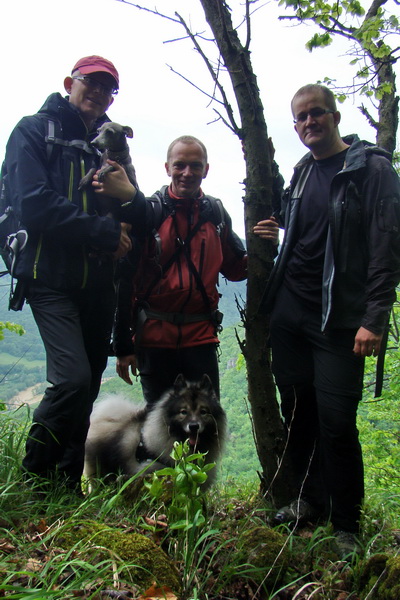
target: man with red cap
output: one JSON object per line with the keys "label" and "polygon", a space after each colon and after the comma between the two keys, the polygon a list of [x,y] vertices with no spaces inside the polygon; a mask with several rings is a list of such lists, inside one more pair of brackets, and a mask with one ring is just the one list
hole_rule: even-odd
{"label": "man with red cap", "polygon": [[26,480],[44,489],[63,486],[79,494],[84,455],[84,447],[93,403],[98,393],[102,374],[106,366],[114,309],[114,291],[113,278],[116,259],[125,255],[131,248],[128,225],[110,217],[100,216],[96,209],[96,193],[91,185],[79,191],[79,182],[86,171],[99,165],[99,155],[89,144],[102,123],[109,120],[106,113],[119,89],[119,74],[111,62],[99,56],[80,58],[64,81],[67,98],[58,93],[51,94],[37,114],[23,118],[14,129],[8,142],[2,176],[10,195],[11,203],[28,235],[27,243],[17,258],[14,273],[24,297],[30,305],[46,350],[48,386],[40,404],[33,414],[33,422],[27,441],[23,469]]}

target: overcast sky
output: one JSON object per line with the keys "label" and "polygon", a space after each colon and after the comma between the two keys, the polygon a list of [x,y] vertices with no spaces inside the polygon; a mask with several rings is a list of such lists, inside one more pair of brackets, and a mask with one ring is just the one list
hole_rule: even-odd
{"label": "overcast sky", "polygon": [[[203,186],[204,191],[221,198],[231,215],[238,235],[244,235],[242,198],[243,190],[244,164],[239,140],[220,122],[214,124],[215,113],[207,98],[170,70],[169,65],[207,91],[212,92],[212,84],[202,60],[194,49],[190,40],[163,43],[184,36],[183,27],[114,0],[69,0],[65,2],[50,0],[12,0],[2,3],[0,49],[2,60],[2,78],[0,137],[0,157],[4,154],[6,142],[12,129],[22,116],[36,112],[49,94],[56,91],[64,93],[63,80],[80,57],[97,53],[113,61],[120,73],[120,92],[108,113],[111,119],[134,128],[134,138],[130,145],[141,189],[149,195],[168,181],[164,168],[166,149],[171,140],[183,134],[195,135],[205,143],[209,152],[210,172]],[[263,101],[268,130],[276,149],[276,159],[286,180],[290,178],[293,165],[305,152],[293,129],[290,100],[299,87],[327,76],[334,78],[341,84],[350,83],[353,71],[348,65],[349,59],[343,55],[346,47],[343,42],[337,42],[328,49],[308,53],[303,46],[314,31],[309,27],[291,27],[278,21],[277,16],[285,11],[272,1],[257,12],[253,20],[252,43],[252,59]],[[208,32],[199,0],[142,0],[142,5],[173,16],[178,11],[196,31]],[[361,137],[374,141],[375,135],[357,109],[358,102],[348,101],[341,107],[342,121],[340,129],[342,134],[357,132]],[[235,25],[239,23],[243,1],[230,0]]]}

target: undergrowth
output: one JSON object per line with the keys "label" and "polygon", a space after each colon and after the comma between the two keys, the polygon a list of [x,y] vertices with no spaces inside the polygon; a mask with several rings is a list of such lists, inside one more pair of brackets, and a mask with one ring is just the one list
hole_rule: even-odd
{"label": "undergrowth", "polygon": [[[201,485],[206,481],[209,465],[205,465],[202,455],[191,455],[186,444],[174,447],[175,468],[164,469],[143,480],[140,476],[108,485],[100,481],[82,498],[69,494],[60,485],[44,494],[28,481],[23,481],[19,470],[29,421],[6,412],[0,413],[0,597],[19,599],[117,598],[121,600],[155,597],[188,600],[358,600],[399,600],[391,589],[383,592],[382,583],[392,572],[400,574],[399,497],[388,491],[371,490],[365,503],[361,541],[364,554],[353,563],[343,563],[335,553],[330,525],[322,524],[293,531],[286,527],[272,528],[267,523],[273,509],[260,497],[257,483],[224,480],[204,494]],[[177,580],[180,584],[166,584],[161,572],[170,574],[170,582]],[[136,557],[134,549],[139,542],[141,550]],[[156,560],[163,560],[161,571]]]}

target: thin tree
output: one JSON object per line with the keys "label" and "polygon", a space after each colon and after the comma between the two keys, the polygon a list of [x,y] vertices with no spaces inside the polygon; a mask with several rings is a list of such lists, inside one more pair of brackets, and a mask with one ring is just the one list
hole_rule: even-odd
{"label": "thin tree", "polygon": [[[352,57],[351,63],[357,68],[353,84],[349,86],[341,86],[338,100],[344,100],[348,93],[356,92],[370,99],[377,110],[377,119],[363,103],[359,108],[375,131],[377,144],[393,154],[396,148],[396,138],[399,121],[399,98],[396,92],[396,80],[394,68],[400,56],[399,38],[400,33],[399,18],[387,11],[385,7],[392,2],[397,8],[400,4],[398,0],[374,0],[366,11],[358,0],[338,0],[331,4],[321,0],[278,0],[280,5],[285,5],[288,11],[293,11],[293,15],[280,16],[283,21],[287,19],[301,23],[315,23],[323,33],[315,33],[305,46],[311,51],[331,44],[334,37],[339,36],[348,40],[349,44],[348,54]],[[391,39],[395,44],[393,48],[388,44]],[[325,82],[333,84],[327,77]]]}
{"label": "thin tree", "polygon": [[[205,16],[213,35],[212,41],[203,35],[193,33],[182,17],[177,12],[172,18],[126,0],[118,0],[168,19],[180,24],[204,61],[213,80],[214,90],[212,94],[205,93],[218,105],[218,109],[214,108],[216,114],[241,141],[246,164],[245,192],[244,201],[246,241],[248,256],[247,305],[240,310],[245,330],[245,340],[238,340],[246,361],[248,385],[248,397],[252,413],[256,446],[262,469],[260,475],[263,493],[279,505],[293,497],[293,489],[288,474],[290,468],[285,451],[285,434],[276,397],[276,392],[270,365],[270,351],[268,347],[268,317],[260,307],[262,295],[273,265],[275,252],[273,246],[252,233],[254,225],[272,214],[273,187],[274,183],[273,148],[269,138],[257,81],[250,58],[251,31],[251,10],[254,6],[254,0],[244,0],[245,12],[242,23],[245,33],[244,43],[240,40],[237,29],[232,25],[231,12],[226,0],[200,0]],[[219,55],[213,63],[201,46],[201,42],[212,43]],[[222,81],[227,74],[238,110],[232,107]],[[286,466],[281,469],[282,461]]]}

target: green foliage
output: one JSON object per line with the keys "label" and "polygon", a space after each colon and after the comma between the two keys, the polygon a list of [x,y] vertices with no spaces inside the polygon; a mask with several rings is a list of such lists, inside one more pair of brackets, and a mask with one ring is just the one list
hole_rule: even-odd
{"label": "green foliage", "polygon": [[[361,85],[356,87],[361,94],[381,100],[385,94],[393,93],[393,87],[389,82],[377,83],[378,73],[382,73],[381,67],[388,62],[393,64],[399,59],[399,46],[393,49],[387,42],[389,36],[399,36],[400,31],[399,18],[395,15],[390,13],[381,6],[374,11],[368,11],[367,17],[360,1],[342,0],[331,4],[322,0],[279,0],[279,4],[291,10],[298,22],[311,22],[321,29],[323,33],[314,33],[305,46],[310,52],[317,48],[322,48],[331,44],[335,36],[345,37],[352,43],[348,53],[352,57],[349,64],[358,66],[356,78],[361,80]],[[355,49],[353,41],[358,49],[354,59]],[[348,94],[340,93],[342,98]],[[282,19],[291,18],[283,16]]]}
{"label": "green foliage", "polygon": [[390,334],[385,359],[385,374],[383,391],[381,398],[374,398],[376,359],[371,357],[366,360],[363,401],[360,407],[358,422],[363,448],[366,476],[366,485],[368,492],[372,494],[379,493],[389,496],[400,496],[400,435],[400,356],[395,321],[399,319],[400,313],[399,305],[395,305]]}
{"label": "green foliage", "polygon": [[171,544],[174,548],[176,558],[181,565],[184,592],[190,593],[198,577],[197,573],[200,565],[206,554],[215,542],[214,537],[218,530],[206,528],[205,501],[201,486],[208,478],[207,472],[216,466],[212,463],[205,464],[205,455],[201,453],[191,454],[188,442],[182,443],[175,443],[171,456],[175,462],[174,468],[165,468],[154,473],[151,482],[144,481],[150,496],[159,506],[162,501],[169,525]]}
{"label": "green foliage", "polygon": [[310,51],[311,51],[316,48],[321,47],[325,47],[331,44],[332,42],[332,38],[330,34],[326,33],[322,34],[318,34],[316,33],[306,44],[306,48]]}
{"label": "green foliage", "polygon": [[153,473],[152,482],[144,482],[151,497],[159,501],[165,494],[166,487],[171,489],[171,497],[166,505],[169,524],[171,529],[180,529],[186,532],[190,529],[203,526],[205,522],[205,516],[203,512],[203,500],[201,494],[201,486],[208,478],[207,474],[210,469],[215,468],[215,463],[205,464],[205,455],[201,453],[190,454],[189,444],[175,442],[171,457],[175,462],[174,467],[161,469]]}
{"label": "green foliage", "polygon": [[24,334],[25,332],[22,326],[14,323],[8,322],[9,321],[5,322],[0,321],[0,340],[4,340],[4,331],[5,329],[11,332],[17,333],[20,336]]}
{"label": "green foliage", "polygon": [[[399,565],[393,533],[398,519],[398,499],[380,494],[368,495],[363,520],[363,545],[371,556],[370,561],[344,568],[332,549],[332,534],[329,527],[321,526],[313,530],[291,531],[284,528],[272,529],[265,523],[271,507],[266,507],[258,493],[256,484],[249,485],[227,482],[204,495],[195,478],[190,477],[195,463],[194,474],[201,472],[201,457],[195,459],[183,446],[177,447],[175,456],[180,466],[176,473],[166,472],[164,493],[150,497],[147,490],[138,500],[128,495],[129,487],[105,486],[83,499],[66,494],[62,489],[49,489],[48,493],[39,495],[21,479],[20,460],[30,416],[19,410],[20,421],[9,411],[0,415],[0,514],[2,551],[0,555],[0,587],[5,597],[61,600],[77,597],[97,598],[117,586],[120,596],[137,598],[143,588],[156,578],[174,590],[182,584],[182,600],[196,599],[262,597],[273,599],[289,595],[300,598],[306,593],[325,600],[343,596],[365,598],[379,578],[379,595],[370,598],[397,598]],[[179,490],[186,496],[187,510],[182,496],[178,502],[179,512],[172,511]],[[183,526],[173,527],[180,521],[187,521]],[[182,510],[186,511],[188,518],[182,518]],[[143,522],[155,524],[144,527]],[[178,479],[182,471],[186,477]]]}

